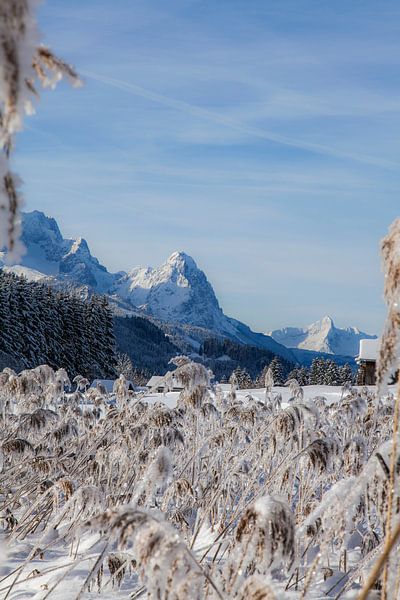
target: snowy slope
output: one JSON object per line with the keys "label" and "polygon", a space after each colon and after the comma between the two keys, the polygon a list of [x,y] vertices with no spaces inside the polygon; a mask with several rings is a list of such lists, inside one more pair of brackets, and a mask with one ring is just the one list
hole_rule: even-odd
{"label": "snowy slope", "polygon": [[377,336],[364,333],[354,327],[342,328],[336,327],[331,317],[325,316],[321,320],[314,323],[305,328],[288,327],[270,332],[269,335],[279,343],[284,345],[289,348],[295,348],[315,351],[330,354],[346,356],[357,356],[359,349],[359,343],[361,339],[376,339]]}

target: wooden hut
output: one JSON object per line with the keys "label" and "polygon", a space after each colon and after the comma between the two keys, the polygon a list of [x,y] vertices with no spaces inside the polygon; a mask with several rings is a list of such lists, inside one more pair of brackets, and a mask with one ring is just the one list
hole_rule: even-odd
{"label": "wooden hut", "polygon": [[359,366],[358,379],[358,385],[375,385],[376,381],[376,366],[380,343],[380,339],[362,339],[360,343],[359,355],[355,358]]}

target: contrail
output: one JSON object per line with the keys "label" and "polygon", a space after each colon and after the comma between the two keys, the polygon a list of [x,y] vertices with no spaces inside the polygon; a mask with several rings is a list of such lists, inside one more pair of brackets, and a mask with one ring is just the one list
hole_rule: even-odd
{"label": "contrail", "polygon": [[277,134],[269,130],[252,127],[241,122],[210,110],[161,94],[152,91],[132,83],[86,71],[79,72],[85,77],[116,88],[122,90],[135,96],[139,96],[172,109],[203,119],[214,122],[245,134],[279,144],[300,149],[319,154],[342,158],[386,168],[395,169],[399,168],[400,163],[389,161],[372,156],[356,154],[332,148],[331,147]]}

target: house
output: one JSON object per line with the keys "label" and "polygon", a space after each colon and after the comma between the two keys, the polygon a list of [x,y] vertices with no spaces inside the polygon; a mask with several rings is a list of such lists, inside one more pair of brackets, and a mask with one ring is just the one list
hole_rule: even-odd
{"label": "house", "polygon": [[165,381],[164,376],[152,376],[148,382],[147,381],[146,387],[149,391],[150,390],[154,389],[158,393],[162,393],[164,390],[165,385]]}
{"label": "house", "polygon": [[356,358],[356,361],[359,366],[358,383],[360,385],[375,385],[376,381],[376,365],[378,357],[380,344],[380,339],[362,339],[360,342],[359,354]]}
{"label": "house", "polygon": [[[183,391],[183,386],[177,383],[173,377],[170,371],[163,376],[158,376],[156,375],[152,376],[146,385],[146,389],[155,391],[158,393],[163,393],[169,386],[169,391]],[[167,384],[172,380],[172,386]]]}
{"label": "house", "polygon": [[[95,379],[90,386],[90,388],[104,388],[107,393],[110,394],[113,392],[113,388],[115,381],[114,379]],[[128,390],[135,391],[135,387],[132,381],[127,381],[128,389]]]}

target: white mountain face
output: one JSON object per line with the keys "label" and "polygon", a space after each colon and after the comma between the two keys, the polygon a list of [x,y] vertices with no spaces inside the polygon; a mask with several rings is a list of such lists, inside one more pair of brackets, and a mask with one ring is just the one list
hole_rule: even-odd
{"label": "white mountain face", "polygon": [[149,314],[163,321],[186,323],[209,329],[223,330],[226,325],[224,321],[225,317],[212,288],[205,275],[197,266],[194,260],[183,252],[174,252],[162,266],[156,268],[146,267],[137,267],[127,274],[117,282],[116,291],[119,296],[129,301],[135,306],[139,307]]}
{"label": "white mountain face", "polygon": [[[24,275],[29,279],[37,280],[41,277],[50,277],[80,285],[86,285],[101,293],[107,291],[113,283],[115,276],[109,273],[90,252],[87,243],[83,238],[71,239],[64,239],[55,220],[38,211],[22,214],[22,239],[27,251],[19,265],[7,269],[17,274]],[[4,252],[0,252],[0,264],[6,262],[6,256]]]}
{"label": "white mountain face", "polygon": [[296,348],[309,350],[331,354],[345,356],[356,356],[359,351],[359,343],[361,339],[376,339],[377,336],[364,333],[353,327],[343,328],[339,328],[335,326],[331,317],[325,316],[320,320],[304,328],[288,327],[273,331],[268,334],[277,342],[289,348]]}
{"label": "white mountain face", "polygon": [[293,355],[273,339],[261,333],[255,333],[246,325],[224,314],[219,304],[212,287],[203,271],[199,269],[193,258],[182,252],[175,252],[158,268],[144,267],[138,267],[123,276],[117,281],[113,290],[113,294],[142,310],[152,317],[164,322],[185,324],[212,331],[214,333],[241,343],[254,345],[274,352],[290,360],[295,361]]}
{"label": "white mountain face", "polygon": [[[292,352],[267,335],[251,331],[247,325],[226,316],[219,305],[213,289],[206,276],[197,266],[194,260],[183,252],[174,252],[165,263],[156,268],[146,267],[136,267],[129,272],[109,273],[90,252],[87,242],[83,238],[71,239],[64,239],[55,220],[38,211],[23,214],[22,229],[22,237],[27,250],[20,265],[5,268],[31,279],[37,280],[43,277],[80,286],[87,286],[96,292],[108,294],[115,301],[165,323],[176,323],[206,330],[202,332],[203,339],[207,335],[220,335],[242,343],[254,345],[271,351],[292,361],[297,362]],[[0,267],[6,260],[5,252],[0,252]]]}

